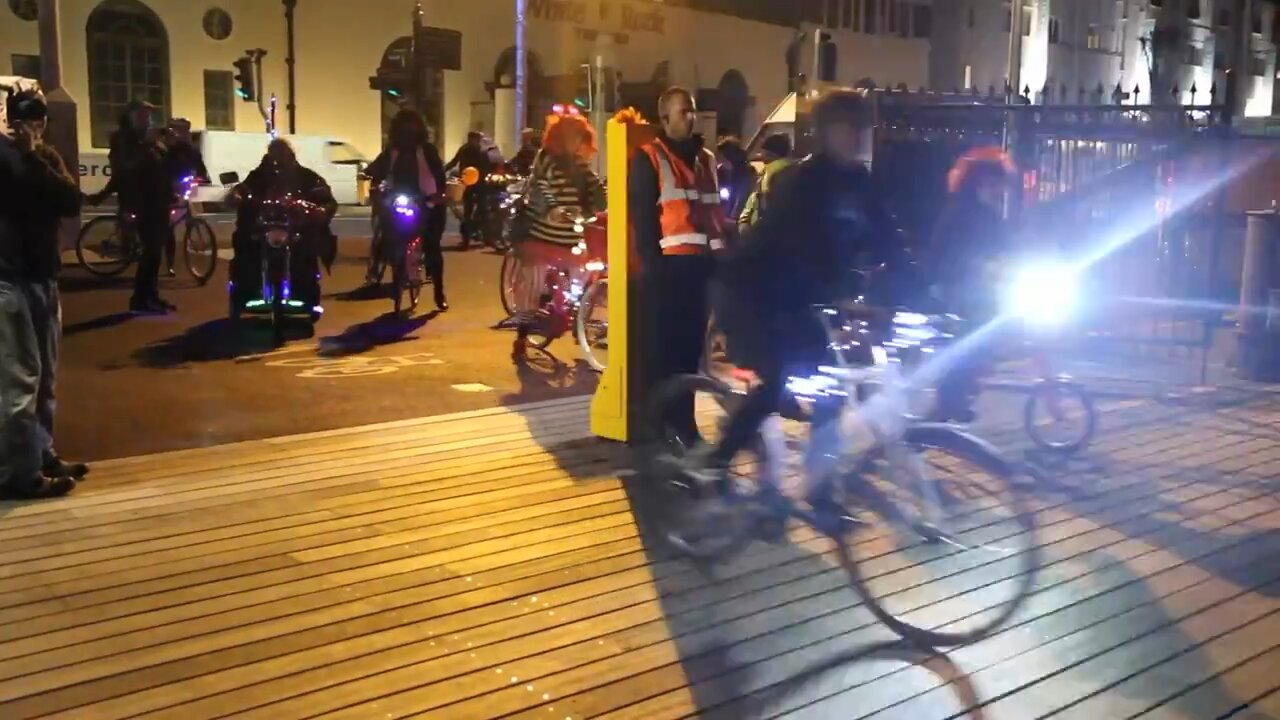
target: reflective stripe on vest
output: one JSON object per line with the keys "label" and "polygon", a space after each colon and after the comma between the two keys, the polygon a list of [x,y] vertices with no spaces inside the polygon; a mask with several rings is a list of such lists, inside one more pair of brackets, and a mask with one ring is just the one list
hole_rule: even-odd
{"label": "reflective stripe on vest", "polygon": [[[711,154],[704,150],[699,153],[696,171],[674,157],[661,141],[656,140],[642,147],[655,165],[658,176],[661,238],[659,244],[664,255],[695,255],[723,249],[724,245],[717,214],[722,211]],[[717,234],[710,236],[700,228],[711,228]]]}

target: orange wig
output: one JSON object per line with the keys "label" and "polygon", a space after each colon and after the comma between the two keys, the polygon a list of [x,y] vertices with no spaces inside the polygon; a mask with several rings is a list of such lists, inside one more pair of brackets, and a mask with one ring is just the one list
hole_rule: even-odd
{"label": "orange wig", "polygon": [[1011,178],[1017,176],[1017,168],[1008,154],[998,147],[987,146],[972,149],[963,154],[949,172],[947,178],[948,192],[958,193],[974,185],[982,178]]}
{"label": "orange wig", "polygon": [[567,139],[570,134],[578,133],[582,141],[577,153],[582,160],[589,160],[596,154],[596,140],[594,128],[579,112],[569,112],[567,113],[554,113],[548,116],[542,142],[543,150],[553,155],[560,155],[567,152]]}

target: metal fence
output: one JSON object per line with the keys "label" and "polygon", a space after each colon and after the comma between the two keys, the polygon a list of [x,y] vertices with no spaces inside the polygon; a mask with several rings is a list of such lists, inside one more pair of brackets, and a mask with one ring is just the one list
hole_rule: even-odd
{"label": "metal fence", "polygon": [[1022,174],[1022,192],[1012,199],[1009,216],[1020,238],[1028,245],[1060,249],[1073,257],[1097,257],[1088,274],[1090,312],[1085,321],[1086,338],[1098,345],[1120,345],[1146,353],[1198,354],[1202,370],[1224,298],[1218,263],[1224,238],[1234,227],[1225,210],[1225,187],[1219,180],[1229,175],[1226,109],[1214,106],[1055,105],[1009,105],[1002,98],[878,92],[876,96],[877,125],[872,168],[915,237],[927,237],[944,203],[946,171],[960,154],[974,146],[1007,144]]}

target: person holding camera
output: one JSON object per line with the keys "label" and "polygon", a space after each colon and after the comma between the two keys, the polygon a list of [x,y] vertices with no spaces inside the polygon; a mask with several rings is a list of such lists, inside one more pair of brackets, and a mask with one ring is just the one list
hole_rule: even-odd
{"label": "person holding camera", "polygon": [[11,93],[6,101],[7,123],[0,123],[0,399],[0,486],[23,498],[64,496],[88,473],[88,466],[64,462],[55,452],[53,442],[56,374],[61,327],[58,277],[61,266],[59,232],[62,219],[78,215],[81,192],[60,155],[43,141],[48,109],[39,90],[27,89]]}

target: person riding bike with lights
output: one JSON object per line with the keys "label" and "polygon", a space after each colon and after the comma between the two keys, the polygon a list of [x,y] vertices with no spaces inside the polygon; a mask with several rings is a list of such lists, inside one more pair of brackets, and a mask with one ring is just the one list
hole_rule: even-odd
{"label": "person riding bike with lights", "polygon": [[[739,246],[731,250],[718,271],[711,300],[736,364],[753,371],[759,380],[741,407],[730,417],[719,446],[698,445],[679,461],[679,472],[701,485],[720,481],[736,454],[752,445],[763,421],[783,409],[788,375],[829,362],[827,333],[813,307],[853,299],[863,293],[856,268],[882,263],[893,268],[904,267],[906,258],[902,235],[886,207],[863,160],[873,122],[869,101],[858,90],[830,90],[813,104],[812,122],[816,153],[779,173],[774,182],[770,211],[744,232]],[[819,518],[837,523],[844,512],[829,498],[816,495],[808,498]],[[838,413],[817,410],[812,431],[815,435],[837,419]],[[764,496],[784,504],[774,478],[764,478]]]}
{"label": "person riding bike with lights", "polygon": [[[932,293],[948,311],[977,326],[990,322],[998,316],[1000,283],[997,273],[1011,253],[1012,243],[1004,217],[1004,198],[1011,184],[1017,177],[1017,170],[1010,157],[998,147],[980,147],[968,151],[959,158],[947,176],[948,200],[936,224],[930,247],[933,284]],[[939,385],[935,420],[969,422],[975,418],[972,406],[978,390],[978,380],[989,360],[983,353],[970,351],[956,358]]]}
{"label": "person riding bike with lights", "polygon": [[[391,191],[406,189],[419,192],[425,200],[434,201],[419,218],[424,260],[432,281],[437,308],[442,312],[449,309],[444,287],[444,261],[441,245],[447,219],[447,208],[441,197],[446,181],[444,168],[438,149],[430,142],[425,120],[416,112],[408,109],[398,112],[391,122],[390,145],[365,170],[380,197],[380,186],[385,182]],[[374,207],[380,207],[380,202],[375,202]]]}

